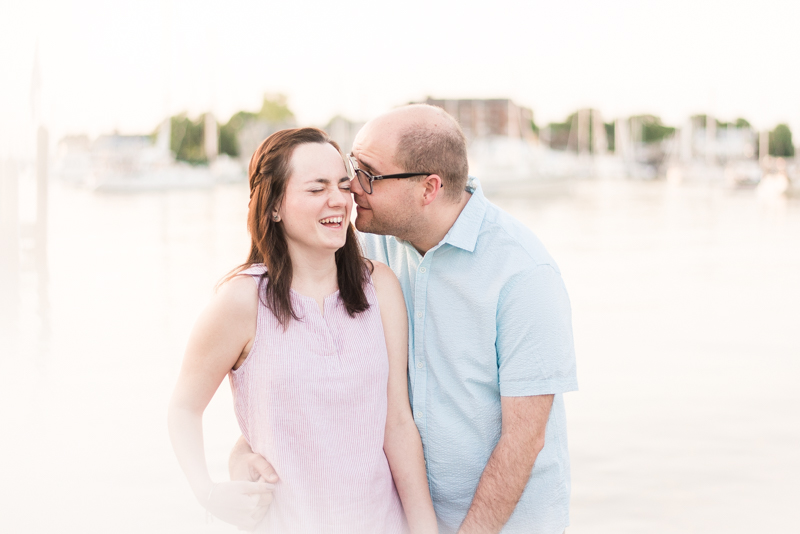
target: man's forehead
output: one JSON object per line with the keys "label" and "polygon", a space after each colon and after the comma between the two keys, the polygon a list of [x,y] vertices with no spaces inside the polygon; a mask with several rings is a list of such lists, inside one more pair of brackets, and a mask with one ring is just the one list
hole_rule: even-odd
{"label": "man's forehead", "polygon": [[373,164],[385,164],[393,161],[397,142],[397,136],[390,131],[386,131],[382,129],[376,129],[371,128],[361,131],[354,141],[351,153],[355,157],[361,162]]}

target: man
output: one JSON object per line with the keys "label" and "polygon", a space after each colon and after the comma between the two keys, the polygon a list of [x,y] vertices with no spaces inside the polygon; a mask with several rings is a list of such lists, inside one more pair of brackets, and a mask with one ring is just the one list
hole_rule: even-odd
{"label": "man", "polygon": [[[411,405],[423,444],[431,494],[442,532],[477,533],[562,533],[569,522],[570,481],[563,393],[577,389],[570,304],[557,266],[531,231],[487,201],[477,183],[468,181],[467,144],[458,124],[440,108],[412,104],[392,111],[367,123],[354,141],[352,156],[356,176],[351,185],[357,208],[356,228],[363,233],[366,256],[390,265],[400,281],[407,305],[409,324],[409,384]],[[241,440],[230,457],[233,476],[276,480],[272,468]]]}

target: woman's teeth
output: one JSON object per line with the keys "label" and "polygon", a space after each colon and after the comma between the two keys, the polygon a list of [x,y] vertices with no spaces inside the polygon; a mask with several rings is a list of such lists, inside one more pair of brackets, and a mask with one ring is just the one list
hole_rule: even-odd
{"label": "woman's teeth", "polygon": [[343,216],[339,216],[337,217],[326,218],[321,220],[320,221],[321,224],[340,224],[343,220]]}

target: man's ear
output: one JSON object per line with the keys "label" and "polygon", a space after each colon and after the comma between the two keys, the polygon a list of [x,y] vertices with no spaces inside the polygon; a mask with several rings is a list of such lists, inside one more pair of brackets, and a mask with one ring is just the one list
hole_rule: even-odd
{"label": "man's ear", "polygon": [[427,205],[434,201],[441,190],[443,185],[440,176],[436,174],[431,174],[422,180],[421,184],[423,188],[423,192],[422,199],[423,205]]}

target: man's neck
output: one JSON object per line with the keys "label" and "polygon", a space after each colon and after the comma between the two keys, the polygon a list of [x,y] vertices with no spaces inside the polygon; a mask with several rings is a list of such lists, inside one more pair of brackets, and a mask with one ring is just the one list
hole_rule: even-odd
{"label": "man's neck", "polygon": [[407,240],[423,257],[429,250],[438,245],[450,230],[469,201],[472,195],[465,190],[457,203],[446,203],[431,210],[430,218],[420,229],[419,236],[412,237]]}

